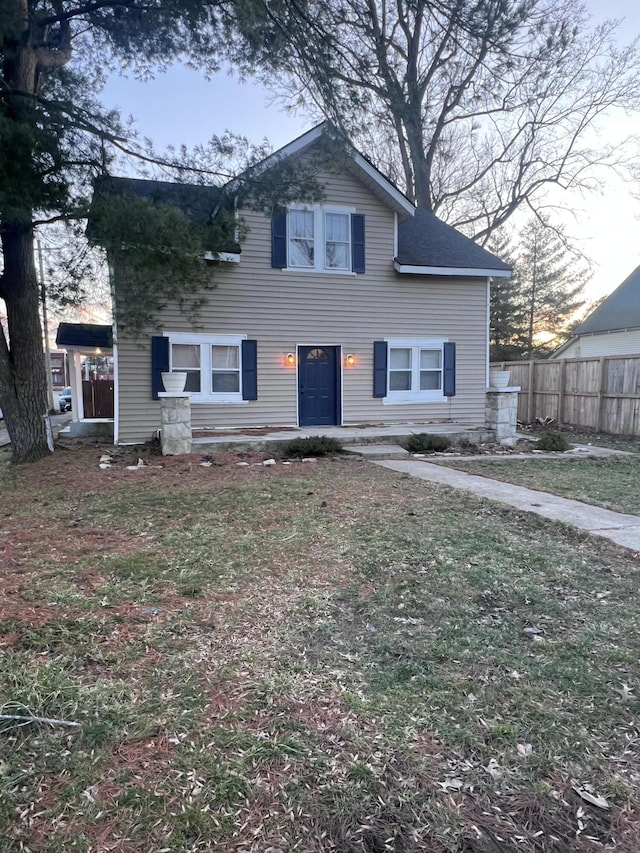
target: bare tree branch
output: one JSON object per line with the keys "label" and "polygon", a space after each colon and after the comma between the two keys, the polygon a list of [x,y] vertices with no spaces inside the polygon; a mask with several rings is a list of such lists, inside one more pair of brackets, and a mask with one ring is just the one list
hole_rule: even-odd
{"label": "bare tree branch", "polygon": [[[258,0],[258,5],[264,12],[264,27],[254,26],[250,43],[242,36],[232,43],[232,55],[247,71],[267,61],[261,78],[281,93],[295,79],[297,104],[314,108],[343,128],[378,165],[383,163],[402,178],[402,187],[411,198],[483,241],[525,202],[535,207],[548,187],[593,186],[595,171],[590,166],[623,166],[606,145],[592,142],[599,125],[611,109],[640,110],[640,53],[637,41],[619,48],[619,26],[612,20],[593,28],[579,0],[529,0],[523,3],[416,0],[311,0],[302,8],[292,0]],[[271,59],[260,46],[275,39],[279,48]],[[390,139],[395,140],[396,163],[389,162]]]}

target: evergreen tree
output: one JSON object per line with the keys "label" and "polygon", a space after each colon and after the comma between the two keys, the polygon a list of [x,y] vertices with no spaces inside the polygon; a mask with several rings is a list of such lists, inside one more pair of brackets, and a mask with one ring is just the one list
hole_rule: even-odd
{"label": "evergreen tree", "polygon": [[[491,283],[490,342],[490,361],[506,361],[520,358],[523,347],[523,330],[525,322],[525,315],[517,277],[515,273],[509,278],[494,278]],[[501,232],[493,235],[487,247],[490,251],[515,268],[513,249],[509,237]]]}
{"label": "evergreen tree", "polygon": [[38,305],[38,286],[34,261],[34,231],[49,221],[75,220],[86,213],[91,175],[107,167],[106,143],[121,145],[126,135],[117,115],[101,108],[96,96],[108,70],[126,66],[143,75],[181,55],[197,57],[214,49],[219,22],[218,3],[195,0],[4,0],[0,13],[0,232],[2,244],[2,271],[0,277],[0,296],[6,305],[7,331],[0,329],[0,399],[12,445],[14,461],[35,459],[48,452],[44,416],[47,409],[46,379]]}
{"label": "evergreen tree", "polygon": [[[39,310],[39,289],[34,261],[34,235],[38,228],[53,222],[75,223],[87,215],[93,178],[108,171],[111,150],[132,151],[131,136],[117,114],[102,107],[97,96],[108,72],[125,68],[144,78],[178,59],[213,68],[217,53],[242,4],[220,0],[2,0],[0,11],[0,234],[1,245],[0,296],[6,307],[6,328],[0,325],[0,401],[16,462],[36,459],[48,453],[44,414],[47,410],[46,378]],[[170,246],[161,247],[185,275],[172,279],[172,294],[178,297],[183,284],[189,297],[195,295],[185,272],[185,257],[201,256],[198,240],[178,214],[159,205],[152,212],[142,211],[142,220],[159,222]],[[195,154],[195,174],[206,177],[213,168],[200,162],[202,150]],[[161,303],[163,293],[149,301],[149,290],[140,291],[140,301],[151,309]],[[140,219],[130,205],[128,219],[133,228],[127,234],[140,233]],[[231,157],[230,139],[221,139],[215,148]],[[256,204],[264,204],[267,193],[253,188]],[[137,323],[149,320],[149,311],[137,311]],[[288,188],[295,195],[301,194],[294,181]],[[226,248],[208,243],[207,251]],[[119,198],[120,211],[125,222],[126,212]]]}
{"label": "evergreen tree", "polygon": [[557,226],[552,226],[549,220],[538,217],[530,220],[520,233],[514,275],[518,306],[517,321],[522,355],[531,358],[547,356],[557,348],[569,332],[574,316],[585,303],[583,295],[584,288],[590,277],[590,273],[575,251],[569,245],[563,230]]}

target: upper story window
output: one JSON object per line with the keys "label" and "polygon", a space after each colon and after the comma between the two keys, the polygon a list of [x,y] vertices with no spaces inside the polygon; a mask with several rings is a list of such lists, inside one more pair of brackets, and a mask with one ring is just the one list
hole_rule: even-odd
{"label": "upper story window", "polygon": [[324,212],[324,231],[325,269],[350,270],[351,246],[350,214],[330,212]]}
{"label": "upper story window", "polygon": [[304,206],[291,206],[287,211],[274,215],[272,222],[272,267],[292,270],[329,273],[365,273],[365,218],[363,214],[356,214],[351,208],[325,205]]}
{"label": "upper story window", "polygon": [[351,271],[351,213],[328,209],[321,207],[314,208],[290,208],[288,212],[288,267],[321,271]]}
{"label": "upper story window", "polygon": [[315,247],[315,212],[302,209],[290,209],[289,214],[289,239],[288,254],[289,266],[312,269],[315,267],[316,254]]}

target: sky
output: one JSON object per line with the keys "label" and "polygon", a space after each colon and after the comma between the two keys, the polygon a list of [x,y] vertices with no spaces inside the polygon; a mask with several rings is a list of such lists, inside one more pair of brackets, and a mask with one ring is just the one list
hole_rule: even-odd
{"label": "sky", "polygon": [[[119,108],[124,117],[131,116],[140,135],[152,139],[158,151],[171,144],[192,146],[205,142],[215,134],[220,135],[227,129],[246,136],[251,142],[259,142],[266,138],[276,148],[286,144],[314,124],[308,117],[287,113],[259,83],[252,81],[240,82],[236,76],[224,70],[206,80],[201,73],[178,65],[148,83],[113,75],[101,96],[106,106]],[[640,200],[633,198],[631,188],[611,173],[601,193],[560,199],[573,212],[564,220],[568,232],[591,262],[594,275],[587,287],[587,298],[595,299],[612,291],[640,264]],[[640,35],[640,3],[635,0],[589,0],[586,5],[596,22],[608,18],[623,19],[621,35],[625,42]],[[640,131],[640,114],[631,117],[619,116],[609,118],[606,128],[607,135],[616,140]]]}

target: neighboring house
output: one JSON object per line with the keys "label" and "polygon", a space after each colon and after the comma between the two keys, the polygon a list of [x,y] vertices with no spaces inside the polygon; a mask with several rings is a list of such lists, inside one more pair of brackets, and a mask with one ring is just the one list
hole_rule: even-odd
{"label": "neighboring house", "polygon": [[69,384],[69,371],[67,353],[63,351],[50,351],[50,363],[52,379],[52,383],[54,390],[59,390]]}
{"label": "neighboring house", "polygon": [[618,288],[614,291],[588,316],[584,322],[575,328],[569,340],[552,354],[551,358],[578,358],[640,354],[640,267],[639,265]]}
{"label": "neighboring house", "polygon": [[[423,209],[416,209],[405,196],[361,155],[354,151],[335,173],[322,174],[326,199],[320,204],[296,204],[270,218],[254,211],[241,211],[248,232],[241,248],[212,270],[216,281],[195,329],[173,304],[160,317],[163,332],[142,340],[118,336],[117,348],[115,443],[147,441],[160,426],[161,371],[187,371],[194,429],[340,425],[370,423],[456,422],[471,426],[484,426],[488,362],[489,283],[492,277],[510,275],[510,267]],[[200,206],[207,189],[120,179],[136,195],[173,199],[190,215],[190,194]],[[311,156],[324,134],[320,125],[273,155],[277,159]]]}

